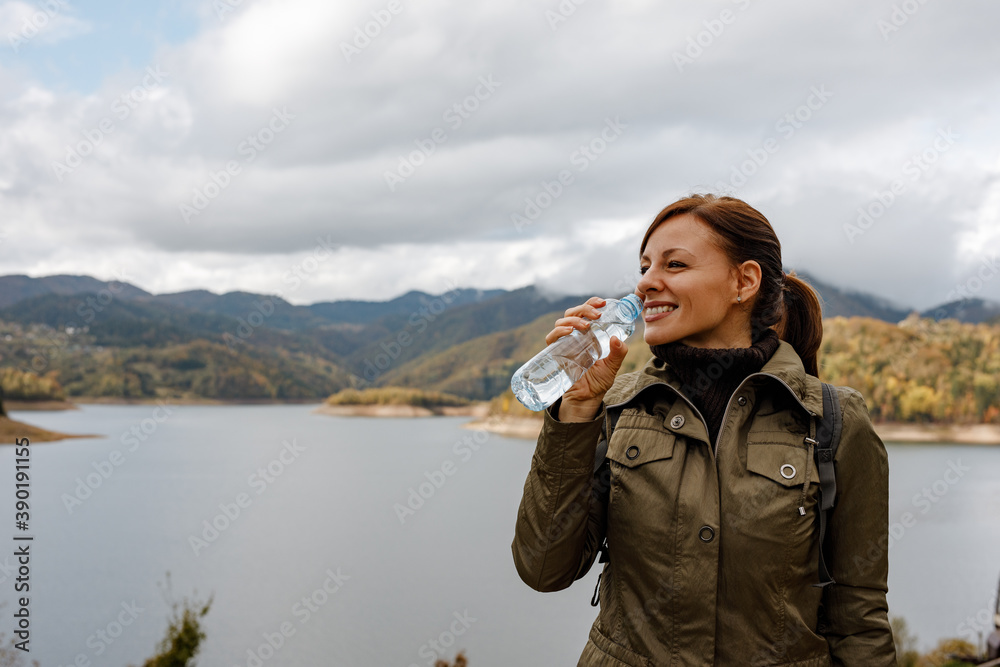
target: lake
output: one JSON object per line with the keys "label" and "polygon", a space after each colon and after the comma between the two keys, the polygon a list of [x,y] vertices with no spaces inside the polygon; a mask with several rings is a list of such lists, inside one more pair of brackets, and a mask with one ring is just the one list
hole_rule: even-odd
{"label": "lake", "polygon": [[[74,664],[81,654],[94,665],[138,665],[153,653],[166,628],[169,608],[160,585],[170,571],[174,599],[215,597],[202,625],[207,635],[198,664],[209,666],[423,666],[464,649],[472,667],[576,664],[598,609],[589,606],[599,567],[565,591],[543,594],[530,590],[517,576],[510,551],[515,517],[535,443],[460,427],[469,417],[379,419],[312,415],[313,405],[169,406],[170,415],[154,405],[84,405],[79,411],[11,413],[13,418],[58,431],[107,436],[31,446],[31,571],[32,657],[46,667]],[[891,478],[890,614],[903,616],[925,650],[947,635],[976,640],[976,623],[989,633],[1000,565],[1000,447],[888,444]],[[12,637],[13,555],[0,559],[1,632]],[[12,489],[14,447],[0,447],[0,472]],[[403,513],[411,490],[426,482],[422,507]],[[13,493],[0,498],[0,515],[13,524]],[[11,526],[2,537],[10,546]]]}

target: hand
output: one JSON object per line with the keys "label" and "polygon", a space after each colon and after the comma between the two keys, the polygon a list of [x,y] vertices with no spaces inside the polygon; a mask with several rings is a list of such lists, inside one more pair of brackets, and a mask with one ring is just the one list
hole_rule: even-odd
{"label": "hand", "polygon": [[[610,343],[611,350],[608,356],[599,360],[574,384],[563,395],[562,406],[579,413],[596,409],[603,400],[605,394],[610,389],[628,351],[627,343],[612,335]],[[596,309],[605,305],[606,300],[597,296],[589,298],[586,303],[566,310],[565,317],[556,320],[555,327],[546,337],[546,345],[550,344],[559,338],[569,334],[575,329],[585,332],[589,330],[590,322],[599,318],[602,314]],[[564,412],[560,409],[560,421]]]}

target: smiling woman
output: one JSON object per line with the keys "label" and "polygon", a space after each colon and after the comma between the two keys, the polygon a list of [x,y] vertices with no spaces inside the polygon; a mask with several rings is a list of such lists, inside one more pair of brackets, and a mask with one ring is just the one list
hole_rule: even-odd
{"label": "smiling woman", "polygon": [[[885,448],[872,426],[864,399],[851,387],[824,386],[818,377],[817,353],[822,339],[821,307],[811,286],[781,270],[780,243],[762,213],[736,198],[697,194],[665,207],[654,219],[640,245],[641,276],[635,292],[644,299],[645,340],[654,356],[638,371],[618,375],[628,345],[613,337],[610,352],[546,410],[518,512],[511,552],[521,580],[539,592],[565,589],[588,572],[600,552],[603,567],[593,602],[602,606],[577,665],[777,665],[813,667],[840,665],[895,667],[895,648],[887,616],[888,532],[888,466]],[[549,343],[575,329],[586,330],[605,300],[597,297],[568,310],[545,339]],[[835,487],[830,487],[829,460],[816,453],[824,417],[841,426],[835,451]],[[597,456],[598,443],[606,443],[606,455]]]}
{"label": "smiling woman", "polygon": [[677,341],[693,347],[710,348],[748,347],[769,327],[776,325],[778,337],[788,341],[796,350],[810,375],[818,375],[816,357],[822,337],[822,313],[817,295],[810,286],[793,275],[785,275],[781,267],[781,246],[771,225],[761,213],[735,197],[706,197],[685,198],[661,210],[648,229],[641,244],[640,271],[642,275],[635,291],[645,298],[647,331],[644,339],[651,345]]}

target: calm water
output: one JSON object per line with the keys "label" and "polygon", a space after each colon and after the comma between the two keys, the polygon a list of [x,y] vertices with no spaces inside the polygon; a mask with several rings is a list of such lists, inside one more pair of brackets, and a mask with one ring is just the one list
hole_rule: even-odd
{"label": "calm water", "polygon": [[[514,520],[535,443],[461,428],[466,418],[403,419],[339,418],[312,414],[313,406],[176,406],[163,422],[152,421],[155,406],[85,406],[78,411],[14,413],[14,417],[56,430],[108,437],[38,445],[32,452],[32,656],[45,667],[71,664],[80,653],[97,665],[138,664],[153,652],[165,629],[169,608],[157,584],[171,571],[174,597],[214,594],[214,604],[203,625],[207,635],[200,663],[207,667],[245,665],[403,667],[434,664],[431,639],[449,643],[441,658],[465,648],[473,667],[519,664],[575,665],[597,611],[589,605],[598,569],[563,592],[543,594],[530,590],[517,578],[510,552]],[[943,636],[975,636],[966,618],[985,620],[993,604],[1000,565],[1000,448],[890,444],[892,521],[900,523],[891,549],[890,612],[905,617],[925,648]],[[416,512],[401,519],[397,509],[431,475],[441,484]],[[0,619],[0,632],[12,635],[13,578],[0,568],[0,599],[8,602]],[[86,499],[68,509],[66,499],[98,468],[111,473]],[[0,447],[0,475],[13,480],[13,447]],[[4,526],[13,521],[12,493],[0,499]],[[127,435],[134,425],[140,433],[145,419],[145,441]],[[118,466],[106,463],[114,450],[122,452]],[[204,534],[206,520],[222,530]],[[11,527],[0,536],[10,546]]]}

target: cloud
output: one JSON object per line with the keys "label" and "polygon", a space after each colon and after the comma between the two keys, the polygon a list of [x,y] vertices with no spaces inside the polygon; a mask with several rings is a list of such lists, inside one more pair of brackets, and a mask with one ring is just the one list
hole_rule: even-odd
{"label": "cloud", "polygon": [[89,32],[92,27],[90,23],[70,15],[72,8],[63,0],[48,0],[35,5],[17,0],[0,4],[0,35],[4,36],[8,46],[17,54],[26,45],[34,43],[53,44]]}
{"label": "cloud", "polygon": [[[631,270],[641,233],[659,209],[684,193],[724,188],[766,212],[782,240],[785,263],[846,287],[870,291],[920,308],[936,304],[979,261],[970,254],[1000,251],[995,226],[997,207],[997,46],[992,32],[1000,7],[984,0],[957,7],[929,2],[901,20],[891,3],[852,1],[836,6],[797,3],[715,2],[677,7],[639,0],[617,3],[444,3],[351,5],[306,1],[247,0],[222,18],[205,13],[200,33],[184,44],[161,47],[151,62],[123,69],[87,96],[48,89],[23,72],[0,69],[9,98],[0,109],[0,221],[31,253],[0,245],[0,258],[15,270],[40,275],[46,266],[87,273],[88,257],[145,258],[146,289],[193,287],[195,277],[234,289],[279,282],[283,267],[327,236],[340,247],[338,267],[315,284],[323,298],[361,298],[366,290],[388,297],[449,279],[476,287],[515,287],[537,280],[566,292],[593,289]],[[853,244],[844,227],[900,177],[907,188]],[[904,173],[905,164],[932,146],[938,131],[950,127],[960,137],[914,180]],[[84,150],[78,166],[61,178],[55,165]],[[983,287],[984,298],[1000,298],[1000,283]],[[107,118],[112,130],[88,147]],[[276,112],[288,118],[279,132],[271,126]],[[148,68],[167,73],[151,85]]]}

